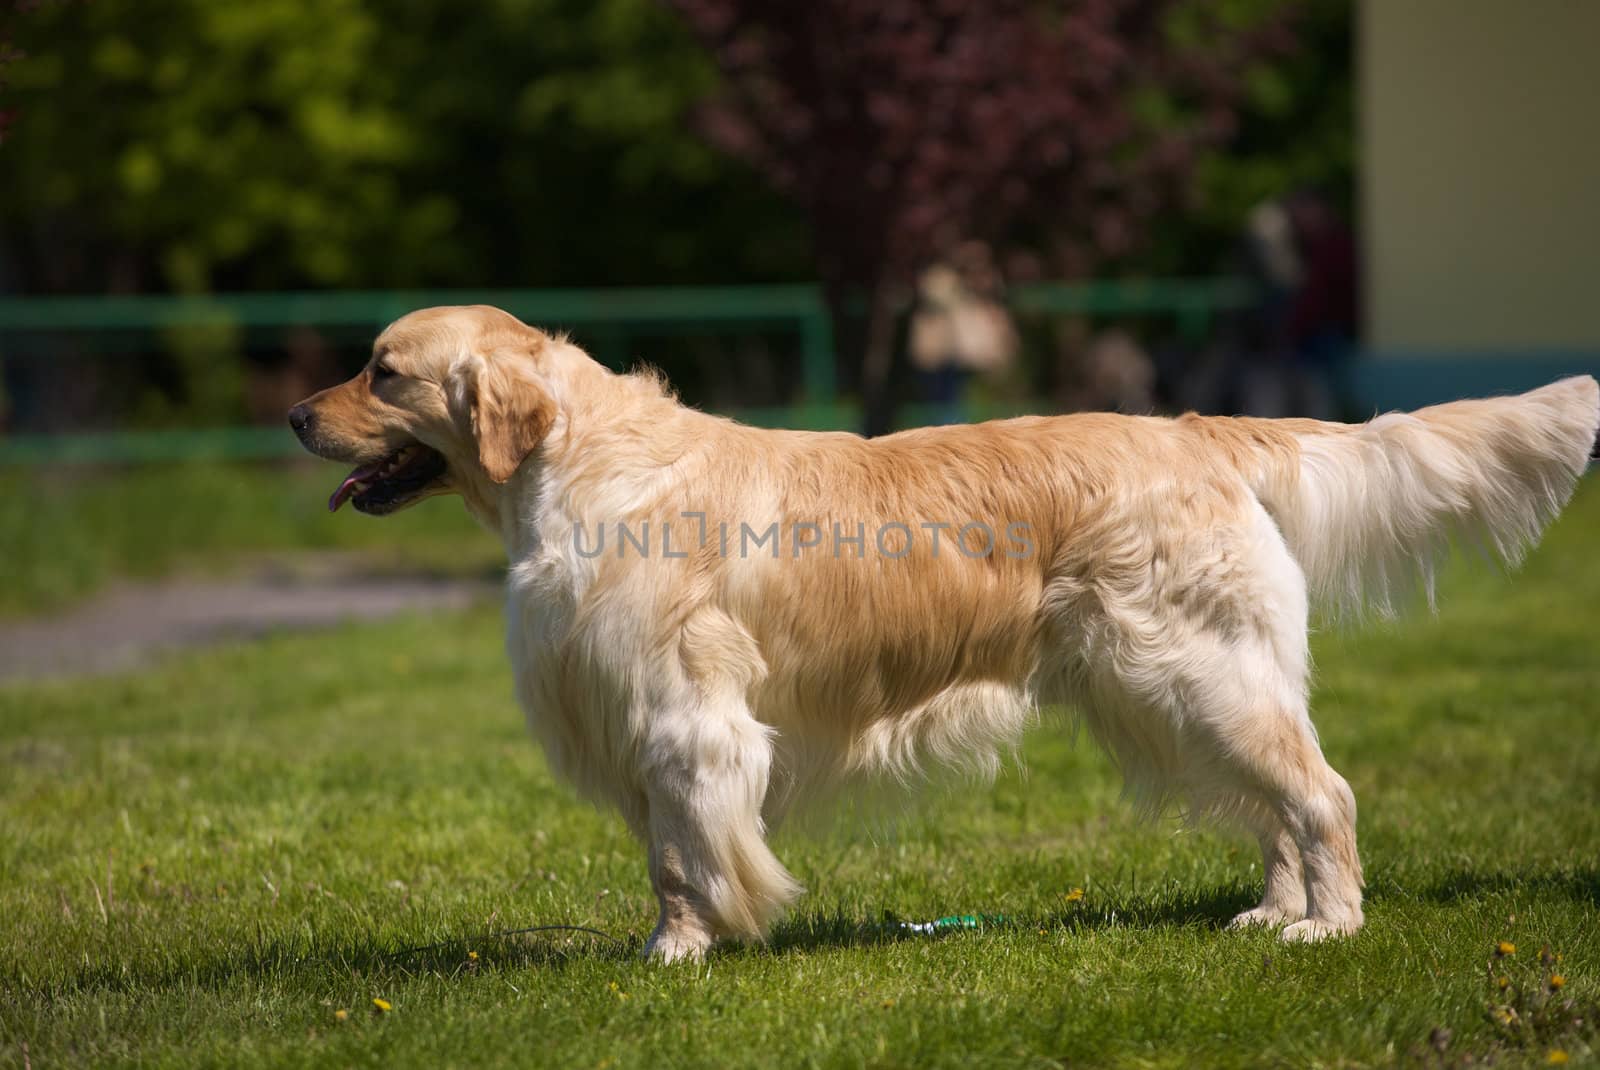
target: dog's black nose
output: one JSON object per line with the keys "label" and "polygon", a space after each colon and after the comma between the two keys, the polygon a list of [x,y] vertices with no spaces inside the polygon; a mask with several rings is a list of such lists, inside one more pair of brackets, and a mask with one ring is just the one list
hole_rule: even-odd
{"label": "dog's black nose", "polygon": [[299,435],[304,436],[312,420],[312,412],[306,404],[300,404],[293,407],[288,414],[289,423],[294,431]]}

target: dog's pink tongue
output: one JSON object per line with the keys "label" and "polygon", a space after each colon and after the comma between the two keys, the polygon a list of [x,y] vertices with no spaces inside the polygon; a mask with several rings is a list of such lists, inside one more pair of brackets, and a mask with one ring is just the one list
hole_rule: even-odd
{"label": "dog's pink tongue", "polygon": [[372,479],[381,465],[375,464],[354,470],[347,476],[330,498],[328,502],[328,508],[330,512],[335,512],[353,495],[356,483]]}

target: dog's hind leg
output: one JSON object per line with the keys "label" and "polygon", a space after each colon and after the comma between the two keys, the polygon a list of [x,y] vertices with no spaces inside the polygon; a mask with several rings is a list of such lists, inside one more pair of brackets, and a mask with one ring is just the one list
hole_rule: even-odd
{"label": "dog's hind leg", "polygon": [[773,757],[769,729],[755,721],[741,703],[727,703],[654,718],[644,769],[647,814],[641,831],[648,840],[650,873],[660,905],[660,920],[645,949],[647,956],[667,961],[700,957],[716,939],[727,936],[760,938],[775,915],[801,890],[765,844],[762,811]]}
{"label": "dog's hind leg", "polygon": [[[1194,784],[1201,807],[1253,816],[1262,841],[1268,881],[1262,905],[1240,919],[1292,921],[1282,932],[1285,940],[1315,940],[1356,931],[1363,924],[1361,866],[1356,846],[1356,805],[1348,784],[1325,760],[1309,716],[1305,580],[1276,529],[1258,507],[1246,539],[1239,542],[1234,581],[1222,591],[1211,591],[1216,619],[1232,622],[1225,634],[1212,631],[1181,690],[1187,698],[1186,748],[1195,748],[1199,776]],[[1304,898],[1295,895],[1291,883],[1297,869],[1304,881]]]}
{"label": "dog's hind leg", "polygon": [[1231,920],[1230,927],[1265,926],[1280,927],[1306,918],[1307,898],[1299,849],[1285,825],[1271,813],[1263,813],[1253,822],[1259,830],[1258,835],[1263,857],[1264,891],[1262,899],[1256,907],[1241,913]]}
{"label": "dog's hind leg", "polygon": [[1106,636],[1090,666],[1097,692],[1086,719],[1135,783],[1157,798],[1183,796],[1193,814],[1244,819],[1261,836],[1267,884],[1262,903],[1237,922],[1286,923],[1284,939],[1310,941],[1361,927],[1361,869],[1355,842],[1355,803],[1348,785],[1325,761],[1308,713],[1307,601],[1305,579],[1268,514],[1252,500],[1223,522],[1194,530],[1159,547],[1168,566],[1153,582],[1112,588],[1100,602],[1105,614],[1087,634]]}
{"label": "dog's hind leg", "polygon": [[[1270,808],[1297,850],[1304,883],[1304,917],[1283,929],[1284,940],[1319,940],[1329,936],[1353,933],[1362,926],[1362,871],[1356,844],[1356,804],[1348,784],[1324,759],[1308,721],[1299,711],[1270,709],[1236,724],[1221,748],[1235,789]],[[1286,884],[1291,870],[1283,863],[1276,883],[1271,872],[1273,853],[1285,849],[1281,834],[1268,849],[1269,882],[1263,908],[1273,899],[1275,890],[1292,903]]]}
{"label": "dog's hind leg", "polygon": [[1289,925],[1282,933],[1284,940],[1313,941],[1357,931],[1364,922],[1362,907],[1362,872],[1355,836],[1356,803],[1349,786],[1325,761],[1319,761],[1305,778],[1301,790],[1284,796],[1283,815],[1300,851],[1306,887],[1307,918]]}

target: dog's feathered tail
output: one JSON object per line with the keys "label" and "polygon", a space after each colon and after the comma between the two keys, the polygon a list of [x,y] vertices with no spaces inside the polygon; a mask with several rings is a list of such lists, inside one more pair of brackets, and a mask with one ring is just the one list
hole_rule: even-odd
{"label": "dog's feathered tail", "polygon": [[1369,608],[1390,613],[1397,599],[1421,585],[1431,601],[1434,569],[1452,537],[1486,546],[1507,564],[1516,564],[1568,500],[1588,462],[1600,422],[1600,387],[1591,376],[1577,376],[1516,396],[1453,402],[1406,413],[1389,413],[1357,426],[1306,420],[1247,421],[1257,463],[1249,466],[1254,491],[1281,529],[1289,549],[1305,573],[1313,604],[1333,613]]}

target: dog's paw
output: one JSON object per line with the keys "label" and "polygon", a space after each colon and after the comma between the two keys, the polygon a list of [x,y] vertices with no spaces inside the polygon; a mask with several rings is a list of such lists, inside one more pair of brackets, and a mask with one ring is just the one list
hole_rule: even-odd
{"label": "dog's paw", "polygon": [[1351,935],[1359,929],[1361,923],[1335,923],[1309,918],[1287,926],[1281,933],[1281,938],[1286,942],[1317,942],[1334,937]]}
{"label": "dog's paw", "polygon": [[1261,905],[1236,915],[1229,923],[1228,928],[1236,930],[1257,927],[1269,927],[1280,928],[1288,924],[1296,922],[1303,918],[1303,912],[1296,913],[1280,908]]}
{"label": "dog's paw", "polygon": [[650,961],[666,964],[683,961],[698,962],[702,960],[711,943],[709,939],[696,934],[657,929],[643,949],[642,957]]}

